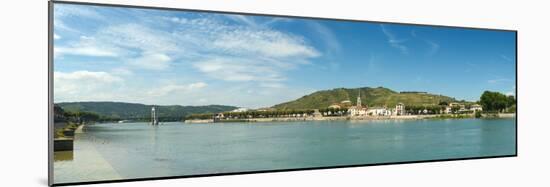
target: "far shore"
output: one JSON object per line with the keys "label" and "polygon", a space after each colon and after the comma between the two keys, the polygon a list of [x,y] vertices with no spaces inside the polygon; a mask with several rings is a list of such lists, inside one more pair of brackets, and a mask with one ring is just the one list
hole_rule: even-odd
{"label": "far shore", "polygon": [[[185,123],[191,124],[208,123],[220,123],[243,122],[281,122],[304,121],[326,121],[345,120],[349,120],[353,121],[357,120],[362,121],[389,120],[410,120],[433,119],[462,119],[475,118],[474,114],[448,115],[433,114],[431,115],[413,115],[391,116],[336,116],[314,117],[290,117],[268,118],[258,118],[236,119],[193,119],[185,120]],[[501,113],[497,114],[483,114],[483,118],[487,119],[494,118],[513,118],[517,115],[514,113]]]}

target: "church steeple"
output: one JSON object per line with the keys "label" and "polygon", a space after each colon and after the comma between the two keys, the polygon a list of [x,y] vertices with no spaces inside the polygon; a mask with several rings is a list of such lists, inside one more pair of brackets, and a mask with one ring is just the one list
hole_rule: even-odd
{"label": "church steeple", "polygon": [[357,107],[361,108],[362,107],[360,95],[360,89],[359,92],[357,99]]}

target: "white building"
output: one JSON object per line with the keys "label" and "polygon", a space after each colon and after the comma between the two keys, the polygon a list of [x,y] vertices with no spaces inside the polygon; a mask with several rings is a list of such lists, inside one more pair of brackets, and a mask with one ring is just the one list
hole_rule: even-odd
{"label": "white building", "polygon": [[458,112],[462,112],[467,111],[464,104],[453,102],[451,103],[449,103],[449,105],[445,107],[445,113],[449,114],[452,113],[452,108],[454,107],[458,107]]}
{"label": "white building", "polygon": [[448,114],[452,113],[452,107],[450,106],[445,106],[444,113]]}
{"label": "white building", "polygon": [[386,116],[391,115],[391,111],[387,110],[387,108],[385,107],[372,107],[367,110],[367,114],[369,115],[376,116]]}
{"label": "white building", "polygon": [[402,103],[398,103],[395,108],[393,115],[404,115],[405,113],[405,105]]}
{"label": "white building", "polygon": [[471,106],[470,109],[470,110],[475,112],[479,111],[483,111],[482,106],[478,104],[475,104]]}

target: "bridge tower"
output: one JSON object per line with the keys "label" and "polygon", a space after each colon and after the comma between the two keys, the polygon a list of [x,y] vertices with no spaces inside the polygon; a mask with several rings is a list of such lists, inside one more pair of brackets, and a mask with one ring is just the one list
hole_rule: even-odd
{"label": "bridge tower", "polygon": [[151,125],[158,125],[159,123],[155,108],[154,105],[151,110]]}

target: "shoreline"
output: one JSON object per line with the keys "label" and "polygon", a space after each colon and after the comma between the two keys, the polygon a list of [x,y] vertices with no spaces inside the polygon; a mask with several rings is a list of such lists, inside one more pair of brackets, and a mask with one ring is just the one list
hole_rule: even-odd
{"label": "shoreline", "polygon": [[[188,124],[221,123],[227,123],[242,122],[246,123],[265,122],[282,122],[305,121],[341,121],[345,120],[352,121],[365,121],[388,120],[412,120],[435,119],[468,119],[475,118],[474,114],[460,115],[450,115],[448,116],[440,114],[432,114],[430,115],[414,115],[392,116],[338,116],[316,117],[293,117],[271,118],[259,118],[237,119],[229,119],[219,120],[209,119],[189,120],[185,120],[184,123]],[[505,118],[512,118],[516,117],[516,113],[504,113],[502,114],[494,114],[490,115],[484,114],[482,119]]]}
{"label": "shoreline", "polygon": [[75,129],[74,133],[77,134],[78,133],[79,134],[84,133],[84,129],[85,125],[83,124],[80,125]]}

